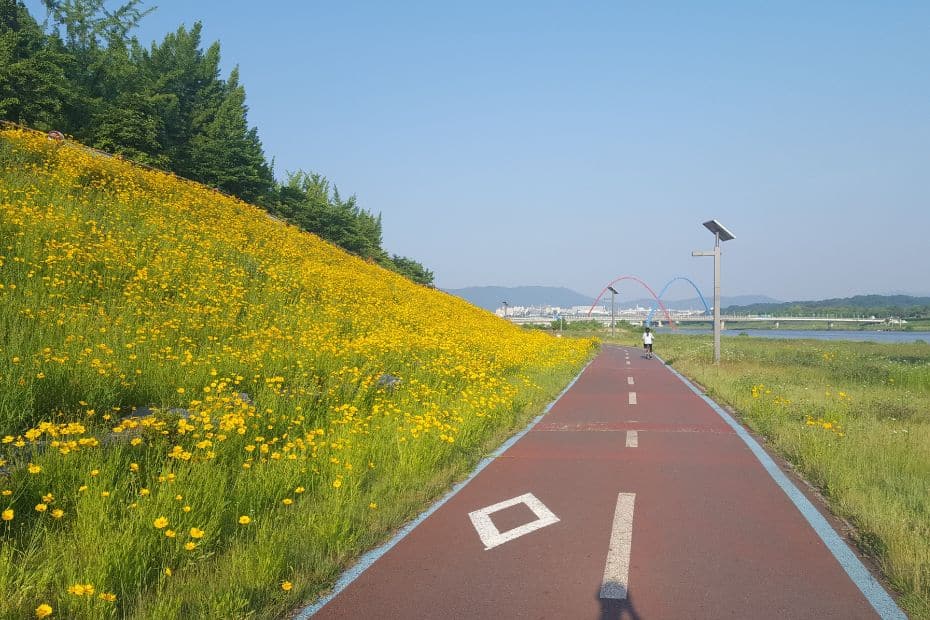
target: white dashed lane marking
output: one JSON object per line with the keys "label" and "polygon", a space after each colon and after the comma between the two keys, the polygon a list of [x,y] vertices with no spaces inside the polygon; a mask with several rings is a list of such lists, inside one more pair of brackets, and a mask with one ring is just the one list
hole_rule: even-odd
{"label": "white dashed lane marking", "polygon": [[636,392],[629,392],[629,404],[632,405],[636,405],[637,403],[637,399]]}
{"label": "white dashed lane marking", "polygon": [[627,599],[630,560],[635,493],[620,493],[618,497],[602,585],[600,591],[600,598],[611,599]]}
{"label": "white dashed lane marking", "polygon": [[627,379],[628,384],[630,385],[634,385],[634,380],[632,376],[628,376]]}
{"label": "white dashed lane marking", "polygon": [[633,448],[638,447],[638,431],[634,430],[628,430],[626,434],[626,447]]}

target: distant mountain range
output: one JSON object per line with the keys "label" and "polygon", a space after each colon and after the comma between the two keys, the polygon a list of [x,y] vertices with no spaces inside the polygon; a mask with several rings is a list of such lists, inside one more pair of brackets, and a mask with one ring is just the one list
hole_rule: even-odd
{"label": "distant mountain range", "polygon": [[[531,286],[510,287],[488,286],[479,286],[454,289],[444,289],[449,293],[460,297],[475,305],[492,311],[502,306],[502,302],[506,301],[511,306],[551,306],[566,307],[592,305],[594,298],[563,287]],[[781,302],[769,297],[758,295],[745,295],[741,296],[722,297],[721,307],[754,304],[776,304]],[[622,308],[635,307],[652,307],[654,301],[651,297],[631,299],[621,295],[617,297],[617,305]],[[668,306],[678,309],[700,309],[703,305],[698,297],[690,299],[662,301]],[[605,296],[601,301],[609,304],[609,296]],[[712,305],[712,299],[707,299],[708,305]]]}
{"label": "distant mountain range", "polygon": [[[737,307],[750,304],[779,304],[778,300],[762,295],[739,295],[735,296],[722,296],[721,301],[721,308],[732,306]],[[704,305],[698,297],[683,299],[662,299],[663,303],[667,308],[683,310],[690,309],[703,309]],[[620,295],[616,302],[619,307],[651,307],[655,305],[655,300],[650,297],[629,300]],[[706,298],[708,308],[712,308],[713,304],[712,295]],[[605,295],[601,301],[609,304],[609,296]]]}
{"label": "distant mountain range", "polygon": [[458,296],[475,305],[491,311],[501,307],[505,301],[511,306],[543,306],[547,305],[563,307],[569,307],[579,305],[590,305],[594,299],[563,287],[531,286],[510,287],[488,286],[479,286],[456,289],[445,289],[448,293]]}

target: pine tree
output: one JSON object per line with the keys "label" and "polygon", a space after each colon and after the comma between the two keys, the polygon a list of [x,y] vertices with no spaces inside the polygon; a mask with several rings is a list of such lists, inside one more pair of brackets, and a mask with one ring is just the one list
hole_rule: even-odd
{"label": "pine tree", "polygon": [[192,172],[195,179],[215,186],[222,190],[253,202],[268,194],[274,182],[270,168],[266,162],[256,128],[249,128],[247,121],[247,107],[245,103],[245,90],[239,83],[238,67],[234,68],[225,86],[223,99],[213,115],[204,125],[201,131],[192,137]]}
{"label": "pine tree", "polygon": [[221,103],[223,83],[219,78],[219,45],[215,43],[205,52],[201,50],[201,35],[202,25],[198,22],[189,30],[182,26],[172,33],[167,34],[160,44],[153,44],[150,50],[144,54],[141,62],[143,70],[152,84],[153,100],[158,110],[158,115],[161,120],[158,139],[170,163],[170,170],[189,179],[194,177],[192,146],[193,137],[200,131]]}
{"label": "pine tree", "polygon": [[151,81],[143,69],[140,61],[143,51],[135,39],[128,42],[113,39],[107,47],[106,53],[102,55],[96,91],[99,96],[94,115],[88,120],[86,130],[93,145],[104,150],[122,155],[143,163],[164,167],[169,164],[169,158],[163,144],[159,141],[162,123]]}
{"label": "pine tree", "polygon": [[434,276],[432,271],[426,268],[419,262],[404,256],[392,255],[389,263],[385,266],[405,276],[413,281],[426,286],[433,286]]}

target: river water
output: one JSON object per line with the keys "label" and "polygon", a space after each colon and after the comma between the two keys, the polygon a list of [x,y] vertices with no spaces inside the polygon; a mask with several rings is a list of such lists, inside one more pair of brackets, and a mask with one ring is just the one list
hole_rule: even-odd
{"label": "river water", "polygon": [[[747,329],[726,329],[721,332],[723,337],[739,336],[743,334],[750,337],[755,337],[779,339],[804,339],[866,341],[885,343],[905,343],[920,340],[930,343],[930,332],[880,331],[805,330]],[[671,330],[666,327],[655,329],[659,334],[666,333],[674,333],[686,335],[708,335],[713,333],[712,329],[683,329]]]}

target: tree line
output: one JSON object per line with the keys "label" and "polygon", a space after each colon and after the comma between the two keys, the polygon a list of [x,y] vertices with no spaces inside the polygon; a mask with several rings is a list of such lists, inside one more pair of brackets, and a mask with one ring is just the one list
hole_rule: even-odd
{"label": "tree line", "polygon": [[783,316],[807,316],[828,314],[839,316],[875,316],[879,318],[895,317],[909,319],[921,319],[930,318],[930,297],[917,297],[905,295],[859,295],[847,298],[838,298],[815,301],[798,301],[779,303],[765,303],[723,308],[723,312],[778,315]]}
{"label": "tree line", "polygon": [[433,285],[433,273],[411,258],[388,254],[382,246],[382,217],[360,207],[354,194],[345,200],[323,175],[298,170],[277,181],[255,128],[248,125],[245,90],[235,67],[225,79],[220,74],[220,46],[218,41],[203,49],[200,23],[178,29],[147,48],[132,34],[142,19],[154,9],[144,9],[142,0],[130,0],[112,11],[104,6],[107,0],[44,0],[48,18],[40,25],[20,0],[0,0],[0,118],[38,129],[60,131],[85,144],[206,184],[252,203],[363,258],[368,259],[424,285]]}

